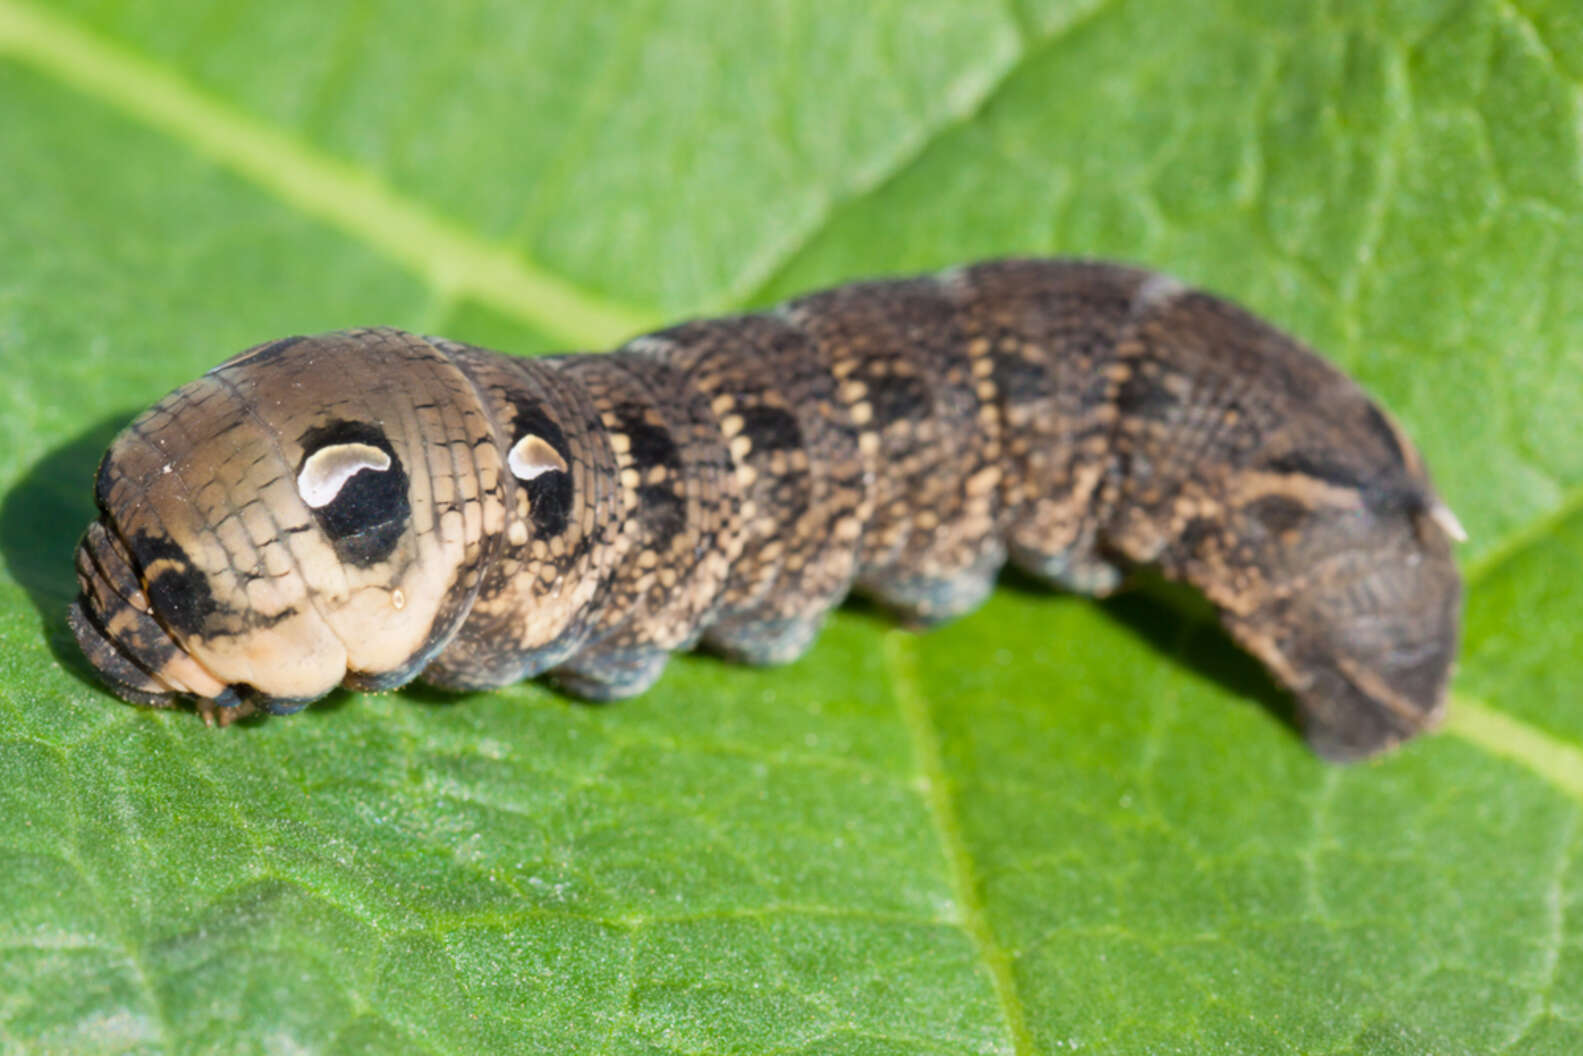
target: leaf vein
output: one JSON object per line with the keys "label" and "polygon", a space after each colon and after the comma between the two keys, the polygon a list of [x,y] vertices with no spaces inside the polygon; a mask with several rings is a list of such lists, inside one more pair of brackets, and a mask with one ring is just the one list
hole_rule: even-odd
{"label": "leaf vein", "polygon": [[1472,698],[1455,696],[1445,730],[1493,755],[1522,764],[1574,800],[1583,803],[1583,749],[1569,744],[1544,731]]}
{"label": "leaf vein", "polygon": [[884,640],[885,665],[920,774],[921,792],[945,854],[954,898],[961,915],[960,923],[989,977],[1016,1056],[1026,1056],[1037,1051],[1017,988],[1009,953],[1000,943],[989,920],[980,887],[976,864],[968,847],[956,809],[953,784],[945,766],[939,734],[928,702],[917,686],[915,640],[904,631],[887,631]]}
{"label": "leaf vein", "polygon": [[1553,997],[1565,941],[1566,925],[1565,881],[1578,845],[1578,813],[1574,811],[1567,820],[1565,838],[1559,842],[1558,853],[1545,890],[1546,932],[1540,951],[1540,967],[1538,984],[1526,1020],[1513,1031],[1509,1040],[1501,1046],[1501,1051],[1509,1051],[1516,1048],[1546,1017],[1554,1014]]}

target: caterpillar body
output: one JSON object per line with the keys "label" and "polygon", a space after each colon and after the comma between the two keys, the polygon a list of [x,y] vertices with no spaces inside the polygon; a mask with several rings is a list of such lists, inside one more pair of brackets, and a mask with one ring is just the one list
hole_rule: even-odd
{"label": "caterpillar body", "polygon": [[86,656],[118,696],[160,706],[191,696],[207,718],[294,711],[340,685],[377,691],[415,679],[467,690],[547,674],[572,693],[601,700],[638,693],[658,679],[670,653],[701,644],[748,664],[787,662],[808,649],[828,611],[856,588],[916,625],[943,621],[978,606],[1006,561],[1058,586],[1100,596],[1118,588],[1129,566],[1150,565],[1203,591],[1232,635],[1294,693],[1307,738],[1321,755],[1346,760],[1379,752],[1437,720],[1456,648],[1461,589],[1450,546],[1462,534],[1409,441],[1355,384],[1291,338],[1228,302],[1144,270],[1077,260],[1000,260],[924,277],[854,283],[799,298],[765,313],[687,323],[633,340],[614,352],[529,359],[381,327],[278,340],[236,355],[144,412],[113,442],[96,475],[98,513],[76,552],[80,593],[68,617]]}

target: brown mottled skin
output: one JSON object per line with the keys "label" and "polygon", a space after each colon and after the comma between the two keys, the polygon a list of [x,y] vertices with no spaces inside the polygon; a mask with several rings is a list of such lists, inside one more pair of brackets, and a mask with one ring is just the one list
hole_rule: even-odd
{"label": "brown mottled skin", "polygon": [[420,676],[443,687],[482,688],[546,673],[572,692],[601,700],[641,692],[659,677],[670,652],[701,643],[747,663],[787,662],[808,648],[828,611],[855,587],[917,625],[953,618],[980,604],[1005,561],[1067,588],[1101,595],[1118,587],[1128,565],[1149,564],[1204,591],[1233,635],[1295,693],[1310,744],[1330,759],[1355,759],[1386,749],[1439,719],[1456,645],[1461,591],[1449,544],[1461,533],[1410,444],[1357,386],[1293,340],[1230,304],[1144,271],[1081,261],[1007,260],[928,277],[844,285],[757,315],[684,323],[605,354],[522,360],[448,341],[377,328],[282,340],[244,352],[161,400],[116,439],[98,471],[99,511],[77,552],[81,593],[69,616],[85,653],[118,695],[157,706],[191,695],[207,717],[296,710],[339,684],[382,690]]}

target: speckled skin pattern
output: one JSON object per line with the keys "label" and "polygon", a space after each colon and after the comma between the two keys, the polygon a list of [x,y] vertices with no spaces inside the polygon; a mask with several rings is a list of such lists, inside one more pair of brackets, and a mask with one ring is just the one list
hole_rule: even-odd
{"label": "speckled skin pattern", "polygon": [[86,655],[119,696],[157,706],[192,696],[207,718],[294,711],[340,684],[377,691],[417,678],[465,690],[546,674],[572,693],[602,700],[641,692],[659,678],[670,652],[702,645],[749,664],[785,663],[808,649],[829,610],[856,588],[916,626],[953,618],[980,604],[1006,560],[1045,580],[1093,595],[1116,590],[1129,566],[1149,565],[1202,589],[1233,636],[1294,692],[1309,742],[1328,758],[1353,759],[1384,750],[1439,718],[1456,646],[1461,584],[1449,551],[1459,530],[1409,442],[1357,386],[1290,338],[1227,302],[1141,270],[1081,261],[1007,259],[929,277],[848,284],[754,315],[684,323],[603,354],[524,359],[389,329],[355,330],[264,344],[227,361],[142,414],[114,441],[97,474],[98,518],[77,551],[81,593],[69,617]]}

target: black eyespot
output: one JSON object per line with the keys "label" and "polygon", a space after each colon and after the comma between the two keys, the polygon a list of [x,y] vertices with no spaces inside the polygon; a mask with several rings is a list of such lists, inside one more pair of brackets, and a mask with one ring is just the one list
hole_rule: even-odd
{"label": "black eyespot", "polygon": [[[543,473],[521,484],[528,496],[535,537],[542,539],[553,539],[567,530],[573,506],[574,488],[572,474],[568,472]],[[531,434],[542,438],[569,466],[571,451],[563,431],[558,424],[536,404],[524,398],[512,398],[511,402],[515,417],[513,429],[517,435]]]}
{"label": "black eyespot", "polygon": [[341,560],[360,567],[375,565],[390,555],[411,520],[407,473],[382,429],[370,423],[339,420],[307,430],[300,439],[305,453],[299,476],[313,455],[330,447],[359,444],[377,449],[389,458],[388,469],[365,468],[349,477],[329,501],[319,506],[308,504],[311,512],[332,543]]}
{"label": "black eyespot", "polygon": [[919,377],[909,374],[887,374],[868,382],[869,398],[873,411],[873,423],[882,430],[897,421],[922,419],[928,415],[933,405],[933,394],[928,384]]}
{"label": "black eyespot", "polygon": [[145,590],[151,604],[169,626],[181,634],[196,635],[203,632],[208,619],[218,608],[205,576],[194,566],[185,551],[171,539],[139,531],[130,538],[129,547],[132,557],[147,578]]}
{"label": "black eyespot", "polygon": [[1020,352],[1009,352],[995,355],[993,362],[993,380],[999,392],[1018,402],[1030,402],[1051,397],[1056,391],[1056,378],[1048,363],[1041,360],[1028,358]]}
{"label": "black eyespot", "polygon": [[1165,387],[1163,374],[1153,363],[1137,365],[1122,384],[1116,396],[1117,407],[1125,415],[1140,420],[1171,421],[1178,411],[1181,401]]}
{"label": "black eyespot", "polygon": [[802,432],[795,416],[788,412],[774,407],[757,406],[745,408],[740,412],[744,422],[741,432],[752,441],[754,448],[765,450],[791,450],[800,447],[803,441]]}

